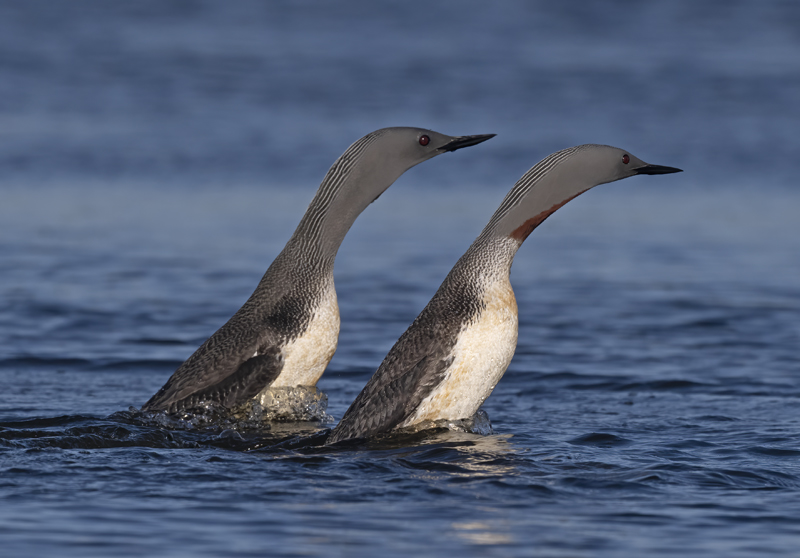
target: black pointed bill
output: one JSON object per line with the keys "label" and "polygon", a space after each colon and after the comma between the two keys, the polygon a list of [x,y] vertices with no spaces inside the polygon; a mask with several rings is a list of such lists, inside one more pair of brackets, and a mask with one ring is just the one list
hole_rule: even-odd
{"label": "black pointed bill", "polygon": [[452,140],[438,149],[439,150],[445,152],[451,152],[463,148],[479,144],[495,136],[497,134],[485,134],[481,135],[477,135],[456,137]]}
{"label": "black pointed bill", "polygon": [[647,164],[643,166],[633,170],[638,174],[646,174],[650,175],[665,174],[683,172],[682,169],[666,166]]}

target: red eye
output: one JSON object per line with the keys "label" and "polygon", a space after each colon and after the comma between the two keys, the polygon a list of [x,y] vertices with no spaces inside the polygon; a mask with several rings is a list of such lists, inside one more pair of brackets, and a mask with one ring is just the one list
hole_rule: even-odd
{"label": "red eye", "polygon": [[419,139],[419,141],[420,145],[425,146],[429,144],[430,140],[430,138],[426,135],[422,135]]}
{"label": "red eye", "polygon": [[622,156],[622,160],[623,164],[628,164],[630,160],[630,159],[629,155],[625,154]]}

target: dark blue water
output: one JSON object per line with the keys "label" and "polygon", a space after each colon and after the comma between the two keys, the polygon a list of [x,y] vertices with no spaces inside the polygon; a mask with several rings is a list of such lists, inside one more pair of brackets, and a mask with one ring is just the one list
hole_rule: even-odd
{"label": "dark blue water", "polygon": [[[794,556],[800,546],[800,106],[800,5],[793,2],[543,2],[263,3],[137,2],[0,3],[0,540],[4,556],[292,556],[457,555],[470,556]],[[443,430],[335,449],[318,447],[327,423],[277,424],[267,430],[165,430],[136,421],[126,410],[147,400],[186,357],[239,307],[291,233],[328,166],[351,142],[374,129],[391,125],[425,126],[449,134],[498,133],[492,141],[415,167],[363,214],[345,241],[335,267],[342,321],[339,350],[318,386],[329,395],[329,413],[338,420],[398,336],[416,316],[517,178],[542,157],[559,148],[589,142],[616,144],[653,163],[683,167],[683,175],[635,178],[598,188],[567,205],[529,238],[511,271],[521,318],[518,353],[485,407],[496,433],[488,436]]]}

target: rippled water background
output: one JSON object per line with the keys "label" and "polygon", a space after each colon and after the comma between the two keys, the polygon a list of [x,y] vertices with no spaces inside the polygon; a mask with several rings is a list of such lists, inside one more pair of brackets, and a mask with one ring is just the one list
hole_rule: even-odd
{"label": "rippled water background", "polygon": [[[432,555],[559,556],[796,555],[800,546],[800,143],[800,7],[796,2],[679,2],[338,3],[0,2],[0,538],[4,556],[97,556]],[[280,425],[268,432],[171,432],[135,424],[122,411],[147,401],[183,359],[239,307],[290,235],[327,168],[350,143],[373,129],[391,125],[425,126],[449,134],[498,133],[484,145],[437,158],[408,172],[359,219],[342,247],[335,272],[343,321],[339,349],[319,386],[330,396],[329,412],[338,420],[395,340],[420,310],[517,178],[542,157],[559,148],[586,142],[616,144],[653,163],[682,167],[683,175],[635,178],[595,189],[562,209],[527,240],[512,271],[521,317],[519,348],[508,372],[485,405],[497,434],[488,436],[439,431],[386,443],[323,450],[301,439],[327,425]]]}

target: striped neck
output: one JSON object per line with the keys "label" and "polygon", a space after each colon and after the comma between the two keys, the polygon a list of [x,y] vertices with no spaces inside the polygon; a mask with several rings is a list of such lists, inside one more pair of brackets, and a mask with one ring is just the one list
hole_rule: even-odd
{"label": "striped neck", "polygon": [[[311,255],[323,258],[334,258],[345,236],[358,216],[375,198],[375,194],[369,195],[377,189],[371,184],[367,188],[363,183],[368,182],[371,178],[359,169],[358,162],[368,147],[383,134],[385,130],[379,130],[363,137],[348,148],[330,168],[289,243],[299,245]],[[385,187],[387,187],[395,180],[393,176]],[[384,188],[377,191],[382,192]]]}
{"label": "striped neck", "polygon": [[470,281],[503,280],[507,278],[516,253],[528,235],[550,215],[573,198],[595,185],[582,177],[558,171],[571,168],[561,163],[593,145],[583,145],[562,150],[547,157],[524,174],[507,195],[486,226],[457,264],[451,275],[454,279],[459,278]]}
{"label": "striped neck", "polygon": [[489,237],[479,236],[455,265],[449,276],[454,279],[460,278],[470,283],[483,284],[492,283],[496,281],[507,281],[514,258],[522,242],[510,237],[504,236]]}
{"label": "striped neck", "polygon": [[508,237],[516,240],[521,244],[533,230],[558,209],[598,183],[584,177],[582,172],[575,172],[576,166],[562,164],[567,160],[590,148],[599,147],[588,144],[561,150],[545,158],[523,175],[509,192],[478,238],[485,239]]}

